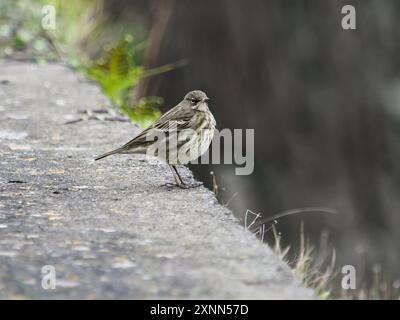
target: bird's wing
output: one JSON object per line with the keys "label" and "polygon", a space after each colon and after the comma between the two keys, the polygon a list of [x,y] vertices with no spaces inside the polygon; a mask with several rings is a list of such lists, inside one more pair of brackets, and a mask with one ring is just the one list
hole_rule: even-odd
{"label": "bird's wing", "polygon": [[155,131],[159,130],[163,132],[166,136],[169,134],[169,130],[174,130],[178,133],[182,130],[187,129],[190,124],[190,119],[192,118],[195,111],[191,108],[186,108],[182,106],[178,105],[161,116],[157,121],[134,138],[121,147],[120,148],[121,150],[125,150],[133,148],[139,146],[143,147],[154,142],[151,140],[147,140],[148,134]]}

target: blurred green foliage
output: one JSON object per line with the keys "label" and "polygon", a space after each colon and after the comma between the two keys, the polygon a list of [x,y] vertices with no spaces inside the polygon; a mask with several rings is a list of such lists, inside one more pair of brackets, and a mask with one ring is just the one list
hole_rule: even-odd
{"label": "blurred green foliage", "polygon": [[106,50],[103,55],[88,68],[88,74],[100,83],[104,91],[110,98],[112,102],[120,106],[124,103],[124,100],[127,95],[127,90],[133,86],[136,85],[139,80],[140,76],[143,72],[143,67],[136,65],[132,55],[132,50],[130,47],[132,36],[125,36],[116,46]]}
{"label": "blurred green foliage", "polygon": [[42,6],[41,1],[25,0],[0,0],[0,59],[11,58],[21,60],[26,60],[38,62],[53,60],[57,59],[57,53],[54,49],[51,42],[47,37],[45,32],[41,26],[41,12]]}
{"label": "blurred green foliage", "polygon": [[[120,110],[133,121],[143,127],[148,126],[160,116],[159,106],[162,102],[162,98],[156,97],[144,98],[132,104],[131,95],[140,79],[170,70],[174,67],[169,65],[147,71],[140,65],[144,48],[142,43],[134,43],[134,38],[121,29],[114,33],[115,23],[108,22],[103,9],[103,0],[0,0],[0,60],[9,58],[43,63],[47,61],[63,60],[75,68],[86,73],[89,77],[98,82],[103,91]],[[41,23],[44,15],[42,11],[43,5],[53,5],[56,13],[56,30],[43,30]],[[110,41],[109,33],[109,29],[113,29],[113,37]],[[87,49],[89,45],[93,46],[90,54]],[[94,60],[93,56],[99,57]]]}
{"label": "blurred green foliage", "polygon": [[139,124],[140,126],[145,127],[154,122],[160,115],[157,106],[162,103],[162,99],[155,97],[146,99],[142,99],[131,107],[129,100],[132,89],[138,82],[142,76],[146,76],[144,68],[136,63],[134,58],[136,52],[135,47],[132,42],[133,38],[131,35],[127,35],[119,41],[117,45],[104,51],[103,55],[92,64],[87,70],[88,74],[93,78],[98,81],[105,93],[115,105],[119,106],[124,113],[131,119]]}

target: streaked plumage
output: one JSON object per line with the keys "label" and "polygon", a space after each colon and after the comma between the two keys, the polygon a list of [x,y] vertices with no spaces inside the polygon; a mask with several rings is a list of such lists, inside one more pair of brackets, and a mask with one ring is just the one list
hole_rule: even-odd
{"label": "streaked plumage", "polygon": [[[185,164],[199,157],[206,152],[213,138],[216,122],[206,103],[209,99],[205,93],[199,90],[189,92],[179,104],[167,112],[162,116],[152,125],[124,145],[117,149],[99,156],[94,160],[99,160],[110,155],[117,154],[129,154],[133,153],[154,155],[164,160],[169,164],[174,175],[175,180],[178,186],[183,187],[187,187],[180,176],[175,166],[178,164]],[[154,137],[159,137],[159,140],[154,141]]]}

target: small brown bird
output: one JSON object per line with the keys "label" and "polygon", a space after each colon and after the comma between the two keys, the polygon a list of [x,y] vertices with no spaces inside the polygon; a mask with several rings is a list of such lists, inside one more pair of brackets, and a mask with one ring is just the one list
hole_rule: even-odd
{"label": "small brown bird", "polygon": [[185,164],[198,158],[207,151],[214,135],[216,122],[208,107],[208,103],[209,99],[203,91],[196,90],[188,93],[180,103],[160,117],[155,123],[143,131],[129,142],[119,148],[96,157],[95,160],[99,160],[105,157],[115,154],[146,154],[156,156],[164,160],[168,163],[176,182],[177,186],[184,188],[189,188],[193,186],[184,183],[176,167],[179,164]]}

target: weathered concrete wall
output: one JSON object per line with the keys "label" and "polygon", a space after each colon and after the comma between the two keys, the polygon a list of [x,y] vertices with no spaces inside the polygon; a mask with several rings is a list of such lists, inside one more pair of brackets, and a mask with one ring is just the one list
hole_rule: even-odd
{"label": "weathered concrete wall", "polygon": [[[240,298],[258,299],[269,298],[310,298],[313,292],[302,287],[292,275],[288,267],[273,254],[271,250],[239,225],[229,210],[217,203],[213,193],[204,188],[185,190],[175,188],[169,189],[163,184],[174,181],[167,166],[159,161],[139,156],[117,156],[94,162],[93,157],[125,142],[136,134],[138,128],[127,122],[88,120],[66,125],[66,121],[79,117],[77,111],[81,109],[95,109],[110,104],[97,88],[62,65],[49,65],[41,66],[11,62],[0,65],[0,298],[178,298]],[[49,264],[56,268],[57,290],[43,290],[41,268]],[[193,178],[188,169],[180,168],[186,179]]]}

